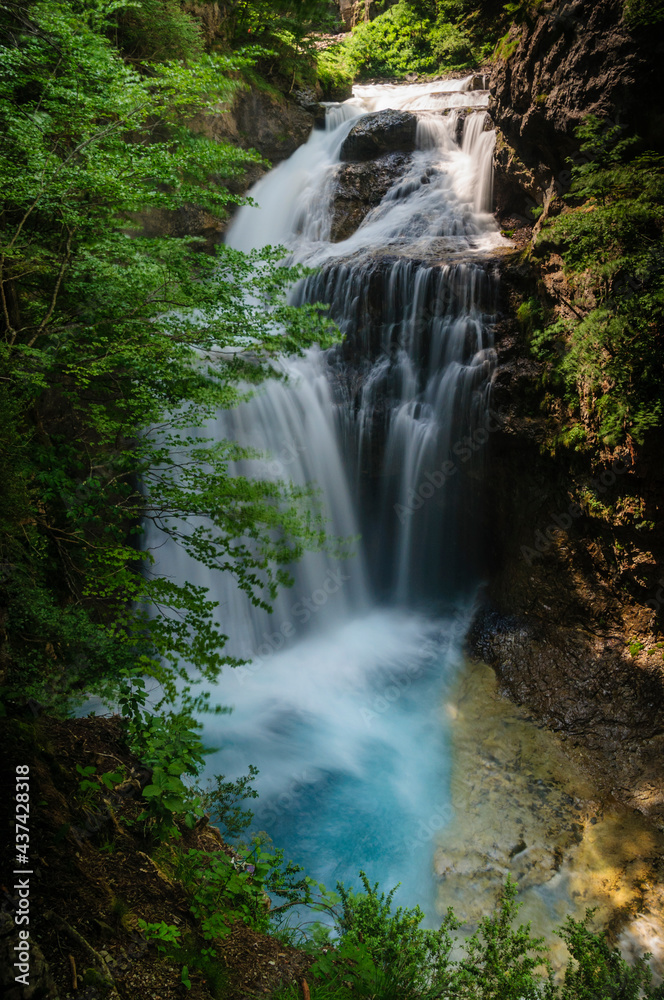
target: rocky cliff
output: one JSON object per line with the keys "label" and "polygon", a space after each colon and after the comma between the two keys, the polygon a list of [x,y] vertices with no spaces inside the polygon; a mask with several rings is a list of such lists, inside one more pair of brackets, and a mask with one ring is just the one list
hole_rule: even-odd
{"label": "rocky cliff", "polygon": [[[200,115],[191,123],[194,130],[219,142],[227,142],[249,152],[244,175],[229,180],[228,187],[235,194],[244,194],[268,169],[291,156],[308,138],[312,130],[324,120],[324,110],[317,102],[315,94],[308,92],[299,92],[292,97],[283,95],[273,88],[261,88],[243,84],[228,107],[220,107],[216,113]],[[202,237],[208,251],[220,240],[226,228],[227,222],[192,204],[180,212],[157,210],[143,215],[140,220],[146,236]]]}
{"label": "rocky cliff", "polygon": [[661,30],[630,29],[623,18],[623,0],[559,0],[545,5],[532,24],[513,26],[492,69],[493,114],[498,130],[496,206],[499,213],[528,213],[535,202],[542,205],[551,191],[564,191],[569,183],[569,158],[578,154],[578,144],[573,132],[587,114],[594,114],[625,126],[642,136],[650,146],[662,145],[664,133],[662,109],[653,102],[661,59],[664,54],[664,37]]}
{"label": "rocky cliff", "polygon": [[546,4],[532,24],[513,28],[492,75],[493,115],[498,133],[496,153],[496,207],[503,226],[518,230],[526,247],[503,261],[503,317],[497,328],[498,361],[492,402],[504,418],[488,449],[486,538],[490,559],[485,601],[471,637],[471,649],[494,665],[505,690],[575,746],[608,792],[664,823],[664,699],[663,628],[664,585],[663,477],[660,440],[610,450],[597,440],[585,454],[550,446],[566,415],[543,405],[547,370],[530,355],[528,322],[516,318],[519,306],[534,295],[557,318],[576,308],[560,256],[549,247],[527,245],[536,206],[543,206],[543,218],[559,209],[570,180],[568,156],[578,163],[578,144],[573,132],[585,114],[593,113],[640,133],[655,149],[662,146],[661,112],[650,105],[662,49],[662,32],[628,29],[619,0]]}

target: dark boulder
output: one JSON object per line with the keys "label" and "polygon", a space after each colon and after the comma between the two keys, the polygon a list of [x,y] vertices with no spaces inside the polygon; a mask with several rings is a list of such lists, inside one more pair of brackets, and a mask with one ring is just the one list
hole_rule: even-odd
{"label": "dark boulder", "polygon": [[406,171],[410,163],[410,157],[402,153],[392,153],[369,162],[363,163],[354,162],[341,164],[338,171],[336,188],[333,201],[333,214],[330,235],[330,239],[334,242],[344,241],[355,232],[369,212],[381,202],[387,192]]}
{"label": "dark boulder", "polygon": [[352,127],[342,147],[341,160],[353,162],[363,162],[371,160],[388,153],[397,152],[407,153],[415,150],[416,146],[417,116],[408,112],[385,110],[365,115]]}

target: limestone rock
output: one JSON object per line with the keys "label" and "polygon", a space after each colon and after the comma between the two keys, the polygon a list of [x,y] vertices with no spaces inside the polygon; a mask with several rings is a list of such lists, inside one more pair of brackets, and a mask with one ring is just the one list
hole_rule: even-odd
{"label": "limestone rock", "polygon": [[368,21],[381,12],[376,9],[375,0],[339,0],[340,13],[345,29],[350,30],[358,24],[364,21]]}
{"label": "limestone rock", "polygon": [[[578,152],[579,143],[574,134],[575,129],[589,113],[621,123],[644,135],[661,133],[661,117],[652,113],[651,95],[657,91],[656,69],[662,52],[662,39],[657,32],[632,34],[623,20],[623,0],[559,0],[543,8],[531,26],[512,27],[509,44],[515,47],[509,58],[497,61],[491,77],[492,113],[507,142],[540,185],[547,186],[554,177],[564,190],[569,184],[566,158]],[[506,164],[496,159],[499,176]]]}
{"label": "limestone rock", "polygon": [[362,163],[345,163],[340,166],[336,182],[337,186],[333,202],[333,214],[330,237],[333,242],[343,241],[355,232],[369,212],[380,203],[387,192],[395,182],[406,170],[410,162],[410,157],[402,152],[380,157],[370,162]]}
{"label": "limestone rock", "polygon": [[352,127],[341,148],[341,160],[360,162],[371,160],[390,152],[399,152],[406,153],[414,151],[416,146],[417,117],[409,112],[388,110],[383,110],[365,116]]}
{"label": "limestone rock", "polygon": [[[307,141],[313,127],[324,125],[324,108],[318,104],[314,92],[300,93],[296,100],[279,99],[263,91],[253,88],[239,90],[228,108],[219,108],[218,113],[199,114],[189,123],[193,130],[217,142],[228,142],[242,149],[254,150],[273,165],[286,159]],[[194,237],[202,239],[205,250],[211,252],[221,240],[228,222],[198,206],[190,205],[175,212],[159,209],[134,214],[132,230],[149,237],[172,236],[181,238]],[[253,158],[248,160],[242,176],[230,178],[227,184],[230,191],[236,194],[243,194],[267,171],[267,165]]]}
{"label": "limestone rock", "polygon": [[294,101],[280,99],[262,90],[252,88],[241,90],[237,93],[230,107],[218,114],[199,116],[195,122],[196,129],[202,134],[219,141],[229,141],[243,148],[253,148],[274,165],[288,158],[308,139],[314,124],[315,116],[311,109],[307,109]]}

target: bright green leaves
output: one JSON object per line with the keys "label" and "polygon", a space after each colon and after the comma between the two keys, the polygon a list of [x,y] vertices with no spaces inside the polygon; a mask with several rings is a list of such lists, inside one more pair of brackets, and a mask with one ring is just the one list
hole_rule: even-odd
{"label": "bright green leaves", "polygon": [[639,443],[664,420],[664,369],[661,350],[661,331],[664,320],[664,159],[646,151],[626,159],[637,140],[625,136],[621,127],[608,127],[591,115],[576,133],[582,141],[582,162],[572,167],[571,207],[546,225],[540,238],[561,246],[570,279],[577,295],[576,316],[541,331],[535,338],[540,351],[548,343],[561,345],[553,364],[569,391],[589,407],[594,430],[606,444],[617,445],[629,436]]}
{"label": "bright green leaves", "polygon": [[419,3],[414,0],[401,0],[391,5],[372,21],[359,23],[345,41],[320,52],[318,59],[319,76],[324,86],[348,85],[355,79],[368,79],[375,76],[404,78],[411,73],[434,74],[448,69],[470,67],[480,64],[488,54],[486,43],[489,26],[477,24],[475,5],[459,0],[441,0],[437,3]]}
{"label": "bright green leaves", "polygon": [[[231,660],[222,651],[227,638],[215,622],[215,605],[202,588],[155,579],[146,571],[152,556],[137,545],[145,515],[207,566],[230,569],[250,599],[266,608],[288,575],[285,568],[306,549],[322,544],[322,522],[310,512],[306,489],[233,477],[231,464],[241,457],[233,446],[207,440],[199,428],[221,408],[236,405],[262,378],[275,376],[271,359],[275,353],[295,354],[314,343],[328,344],[335,332],[316,307],[290,307],[286,291],[305,272],[278,267],[284,252],[277,248],[247,256],[227,248],[205,255],[196,240],[143,236],[145,221],[194,206],[219,219],[237,198],[225,186],[254,156],[204,137],[204,114],[219,109],[236,88],[229,75],[248,64],[248,58],[200,54],[195,59],[138,65],[125,61],[110,39],[144,5],[125,6],[93,0],[78,4],[48,1],[26,7],[10,2],[0,12],[0,126],[4,134],[0,156],[0,377],[6,391],[0,435],[0,466],[7,469],[6,488],[11,501],[0,523],[0,562],[8,569],[0,581],[0,602],[9,604],[7,660],[24,691],[52,701],[80,687],[111,685],[137,665],[157,679],[166,698],[173,699],[189,668],[211,680]],[[182,526],[194,516],[199,526],[191,532]],[[198,134],[185,126],[195,118]]]}

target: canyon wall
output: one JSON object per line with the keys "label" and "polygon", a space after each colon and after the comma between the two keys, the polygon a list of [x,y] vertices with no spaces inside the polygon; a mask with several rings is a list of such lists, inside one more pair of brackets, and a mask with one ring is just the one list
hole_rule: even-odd
{"label": "canyon wall", "polygon": [[497,129],[495,194],[498,219],[513,233],[519,248],[502,260],[502,312],[497,331],[498,364],[493,387],[493,404],[503,422],[488,444],[486,490],[487,587],[470,641],[472,651],[494,665],[505,690],[548,725],[564,733],[571,750],[582,755],[609,793],[664,822],[664,678],[662,621],[664,561],[662,440],[658,433],[639,446],[629,438],[621,448],[607,448],[589,428],[590,447],[584,453],[552,445],[566,415],[545,403],[548,368],[531,354],[529,322],[516,318],[520,305],[535,298],[556,318],[580,311],[559,255],[550,244],[533,242],[549,214],[561,211],[571,178],[569,159],[581,163],[574,129],[589,112],[641,135],[650,148],[663,149],[662,110],[651,101],[663,45],[661,31],[627,29],[620,0],[547,4],[531,24],[512,28],[503,58],[492,67],[492,113]]}

